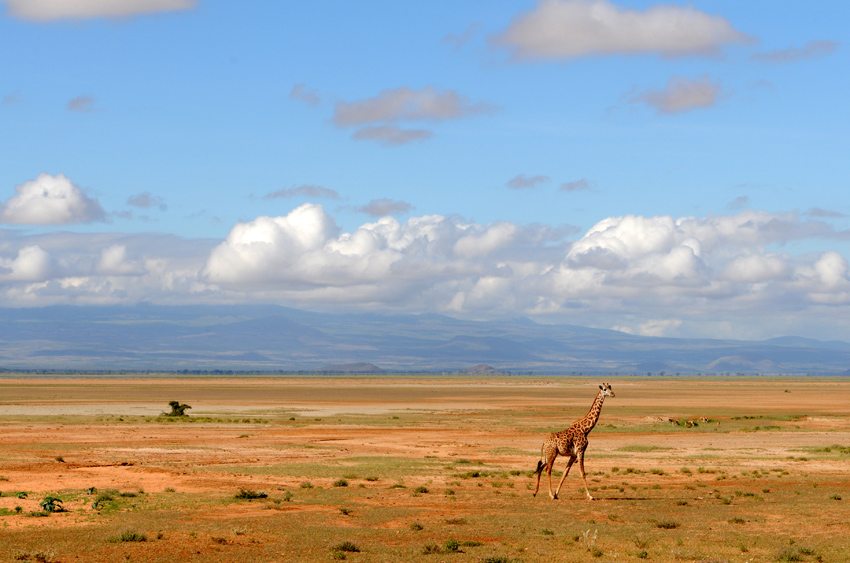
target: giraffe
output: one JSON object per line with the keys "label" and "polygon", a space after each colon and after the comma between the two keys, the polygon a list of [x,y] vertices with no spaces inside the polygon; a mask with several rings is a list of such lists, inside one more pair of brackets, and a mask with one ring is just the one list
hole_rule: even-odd
{"label": "giraffe", "polygon": [[[610,384],[604,383],[599,386],[599,391],[587,415],[573,423],[569,428],[560,432],[553,433],[548,436],[541,448],[541,458],[535,471],[537,479],[533,497],[538,493],[542,473],[545,468],[548,478],[549,496],[556,501],[561,488],[567,476],[573,463],[578,459],[580,472],[585,484],[585,490],[588,500],[594,500],[589,491],[584,466],[584,454],[588,444],[587,436],[596,424],[599,418],[603,402],[606,396],[615,396]],[[566,469],[556,491],[552,494],[552,484],[551,475],[555,459],[558,455],[569,456]]]}

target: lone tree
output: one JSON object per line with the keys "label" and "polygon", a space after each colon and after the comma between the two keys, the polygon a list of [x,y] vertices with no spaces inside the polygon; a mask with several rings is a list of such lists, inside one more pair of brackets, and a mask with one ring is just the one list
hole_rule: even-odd
{"label": "lone tree", "polygon": [[168,413],[164,413],[164,416],[177,417],[188,416],[184,411],[193,407],[185,404],[181,404],[177,401],[170,401],[169,406],[171,407],[171,411]]}

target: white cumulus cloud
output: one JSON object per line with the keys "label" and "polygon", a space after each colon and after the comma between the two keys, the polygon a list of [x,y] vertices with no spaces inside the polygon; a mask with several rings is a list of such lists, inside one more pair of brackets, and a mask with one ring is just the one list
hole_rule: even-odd
{"label": "white cumulus cloud", "polygon": [[48,225],[87,223],[105,220],[105,213],[96,199],[90,198],[68,178],[62,174],[54,176],[42,172],[36,179],[15,187],[17,193],[7,201],[0,212],[0,222],[19,224]]}
{"label": "white cumulus cloud", "polygon": [[6,258],[0,257],[0,279],[12,281],[40,281],[47,277],[50,267],[50,256],[40,247],[36,245],[21,248],[18,252],[16,258]]}
{"label": "white cumulus cloud", "polygon": [[726,265],[722,276],[729,280],[748,283],[762,283],[767,281],[784,279],[789,276],[791,269],[786,258],[772,255],[749,255],[735,258]]}
{"label": "white cumulus cloud", "polygon": [[726,44],[753,41],[748,36],[734,29],[730,22],[721,16],[709,15],[690,6],[658,5],[642,11],[621,8],[605,0],[543,0],[532,11],[517,15],[506,30],[491,39],[495,44],[511,49],[516,57],[522,59],[554,59],[601,55],[654,53],[666,56],[699,55],[713,54]]}

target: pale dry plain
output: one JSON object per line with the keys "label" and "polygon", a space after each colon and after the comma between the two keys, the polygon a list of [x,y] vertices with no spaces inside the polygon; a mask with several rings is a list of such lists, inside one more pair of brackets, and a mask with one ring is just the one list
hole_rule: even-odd
{"label": "pale dry plain", "polygon": [[[0,379],[0,561],[114,562],[384,561],[468,562],[547,561],[688,561],[719,562],[850,561],[850,381],[839,379],[736,378],[611,378],[616,397],[607,400],[587,450],[587,468],[594,501],[586,502],[577,468],[568,476],[558,502],[549,499],[544,478],[538,498],[531,497],[532,475],[544,437],[586,414],[600,382],[584,378],[236,378],[216,379],[127,378]],[[172,419],[159,416],[173,399],[191,405],[188,418]],[[39,506],[49,495],[61,499],[64,511],[45,514]],[[709,421],[690,428],[657,421],[656,417]],[[268,495],[254,500],[235,498],[241,490]]]}

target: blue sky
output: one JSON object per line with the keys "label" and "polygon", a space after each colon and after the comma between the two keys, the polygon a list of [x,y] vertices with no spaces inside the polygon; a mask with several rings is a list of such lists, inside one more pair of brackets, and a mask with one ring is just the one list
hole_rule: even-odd
{"label": "blue sky", "polygon": [[8,0],[0,3],[0,163],[0,305],[264,302],[327,310],[438,312],[469,318],[528,316],[540,322],[567,322],[655,335],[766,338],[789,333],[843,339],[848,329],[850,233],[850,127],[846,2],[823,2],[814,10],[797,2],[644,2],[569,0],[498,2],[309,2],[189,0]]}

